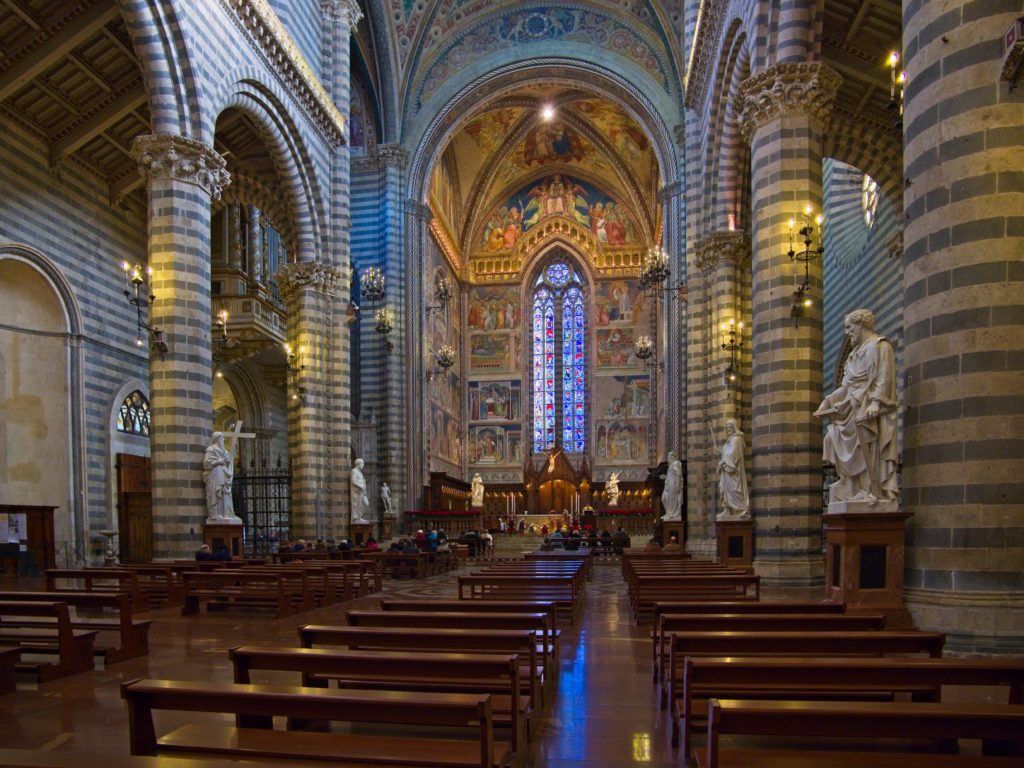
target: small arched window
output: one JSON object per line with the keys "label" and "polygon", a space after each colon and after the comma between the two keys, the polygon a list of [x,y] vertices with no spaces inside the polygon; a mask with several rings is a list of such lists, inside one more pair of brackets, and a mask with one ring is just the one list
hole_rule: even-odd
{"label": "small arched window", "polygon": [[150,403],[140,390],[135,390],[124,400],[118,412],[117,425],[117,431],[124,433],[138,435],[146,437],[150,437],[151,416]]}

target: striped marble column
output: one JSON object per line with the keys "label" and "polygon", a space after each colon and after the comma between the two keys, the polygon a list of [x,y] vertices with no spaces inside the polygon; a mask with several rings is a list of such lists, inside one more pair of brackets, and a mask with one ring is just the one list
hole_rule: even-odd
{"label": "striped marble column", "polygon": [[[351,278],[351,214],[350,149],[345,143],[333,147],[331,172],[330,263],[339,271],[339,282],[332,298],[333,326],[328,400],[331,429],[327,439],[327,469],[330,487],[325,510],[323,532],[326,537],[339,538],[349,515],[348,460],[351,451],[350,414],[353,410],[350,369],[352,353],[350,314]],[[350,63],[351,37],[362,15],[355,0],[320,0],[324,18],[324,48],[325,80],[333,103],[342,115],[349,115],[351,90]]]}
{"label": "striped marble column", "polygon": [[292,475],[291,500],[292,532],[293,537],[315,538],[321,530],[330,482],[327,471],[327,438],[332,422],[327,406],[333,346],[331,305],[342,278],[340,271],[323,263],[305,261],[283,265],[276,275],[285,305],[288,324],[288,342],[294,356],[290,361],[288,415],[289,456]]}
{"label": "striped marble column", "polygon": [[824,582],[821,543],[821,424],[811,415],[822,399],[822,265],[818,259],[809,263],[811,295],[817,298],[796,327],[790,316],[793,292],[803,280],[803,266],[789,260],[789,220],[809,205],[820,211],[822,198],[822,134],[841,78],[823,63],[802,62],[775,65],[740,84],[737,110],[744,135],[751,143],[752,211],[752,418],[747,433],[752,449],[751,496],[756,538],[756,566],[760,574],[775,584],[808,586]]}
{"label": "striped marble column", "polygon": [[685,186],[680,179],[666,184],[659,192],[658,200],[662,207],[662,219],[665,223],[663,234],[663,245],[669,255],[670,277],[666,288],[664,308],[665,327],[665,341],[662,358],[665,362],[662,391],[665,404],[663,424],[659,437],[666,453],[673,449],[681,457],[685,456],[685,399],[686,356],[684,345],[684,329],[685,304],[680,302],[677,286],[685,281],[686,269],[685,238]]}
{"label": "striped marble column", "polygon": [[[405,433],[407,448],[406,482],[409,490],[409,505],[404,509],[412,509],[423,505],[422,489],[429,481],[428,438],[429,432],[427,419],[433,415],[425,411],[426,396],[424,359],[427,353],[423,333],[411,331],[405,340],[405,356],[408,363],[404,368],[405,383],[408,400]],[[407,276],[408,310],[419,318],[424,317],[423,282],[426,269],[426,251],[432,212],[428,206],[414,200],[407,200],[405,204],[405,249],[411,268]],[[410,328],[422,329],[422,322],[410,323]]]}
{"label": "striped marble column", "polygon": [[141,135],[133,142],[132,153],[148,186],[148,265],[152,271],[151,289],[156,298],[150,310],[150,325],[161,332],[167,351],[150,350],[150,368],[152,499],[154,557],[162,558],[186,555],[194,549],[193,531],[197,531],[208,516],[202,466],[204,451],[210,440],[212,416],[211,274],[210,256],[211,201],[230,180],[223,159],[213,148],[192,139],[170,134]]}
{"label": "striped marble column", "polygon": [[959,652],[1024,654],[1024,257],[1024,98],[1000,79],[1002,61],[998,40],[1020,14],[1020,3],[925,2],[914,0],[904,5],[904,59],[908,76],[905,105],[904,284],[905,362],[904,507],[910,512],[905,589],[906,603],[918,625],[947,633],[947,647]]}

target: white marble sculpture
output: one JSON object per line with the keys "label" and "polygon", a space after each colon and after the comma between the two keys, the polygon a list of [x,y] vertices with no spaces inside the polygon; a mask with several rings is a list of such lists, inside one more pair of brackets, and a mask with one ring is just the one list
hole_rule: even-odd
{"label": "white marble sculpture", "polygon": [[668,455],[668,471],[665,477],[664,489],[661,498],[665,513],[660,520],[668,522],[681,522],[682,489],[683,487],[682,464],[675,451],[670,451]]}
{"label": "white marble sculpture", "polygon": [[484,495],[485,487],[480,473],[475,473],[472,479],[471,494],[471,507],[482,507],[484,502]]}
{"label": "white marble sculpture", "polygon": [[736,420],[730,418],[726,423],[726,440],[722,447],[721,456],[718,466],[719,478],[719,492],[722,508],[716,519],[745,519],[750,518],[749,495],[744,462],[745,450],[744,434],[738,429]]}
{"label": "white marble sculpture", "polygon": [[380,490],[380,497],[384,507],[384,513],[388,516],[393,516],[394,514],[389,487],[386,482],[382,482]]}
{"label": "white marble sculpture", "polygon": [[605,482],[605,489],[608,499],[608,507],[617,507],[620,496],[620,491],[618,485],[619,472],[612,472]]}
{"label": "white marble sculpture", "polygon": [[366,480],[362,471],[364,462],[361,458],[357,458],[350,474],[351,524],[360,524],[369,522],[365,516],[369,508]]}
{"label": "white marble sculpture", "polygon": [[[218,431],[213,433],[210,444],[205,450],[203,462],[204,478],[208,511],[207,523],[242,523],[241,519],[236,516],[233,510],[232,487],[234,464],[234,446],[230,452],[225,448],[224,434]],[[233,443],[237,444],[237,438]]]}
{"label": "white marble sculpture", "polygon": [[841,385],[824,399],[814,415],[830,419],[824,440],[823,459],[834,464],[839,480],[830,487],[830,508],[836,502],[852,502],[865,511],[895,511],[898,507],[898,482],[897,409],[894,351],[891,342],[874,332],[875,317],[868,309],[857,309],[844,317],[844,329],[852,346],[846,361]]}

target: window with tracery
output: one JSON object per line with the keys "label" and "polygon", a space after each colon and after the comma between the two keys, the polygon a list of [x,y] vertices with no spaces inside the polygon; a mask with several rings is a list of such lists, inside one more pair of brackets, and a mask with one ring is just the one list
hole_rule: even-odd
{"label": "window with tracery", "polygon": [[869,229],[874,227],[877,216],[877,209],[879,198],[879,187],[876,181],[864,173],[862,185],[862,206],[865,224]]}
{"label": "window with tracery", "polygon": [[546,267],[537,279],[533,296],[533,443],[535,452],[541,452],[555,445],[559,440],[565,451],[584,452],[586,447],[586,323],[583,288],[579,275],[564,262],[555,262]]}
{"label": "window with tracery", "polygon": [[117,420],[117,431],[130,434],[150,437],[151,415],[149,400],[139,390],[135,390],[124,400],[119,410]]}

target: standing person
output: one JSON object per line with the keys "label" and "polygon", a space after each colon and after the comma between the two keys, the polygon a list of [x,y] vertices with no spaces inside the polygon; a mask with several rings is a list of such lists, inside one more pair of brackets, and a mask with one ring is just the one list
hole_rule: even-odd
{"label": "standing person", "polygon": [[726,421],[727,440],[723,446],[718,468],[719,474],[719,490],[723,508],[718,518],[749,518],[749,496],[744,463],[745,447],[744,435],[738,429],[736,420],[730,419]]}
{"label": "standing person", "polygon": [[895,377],[895,357],[892,345],[886,338],[875,333],[875,317],[868,309],[858,309],[845,316],[844,329],[852,347],[846,361],[841,385],[823,400],[814,415],[831,419],[824,439],[823,458],[835,465],[839,480],[830,487],[830,501],[864,501],[873,505],[880,501],[895,502],[898,495],[897,403]]}
{"label": "standing person", "polygon": [[369,508],[366,480],[362,471],[364,462],[361,458],[357,458],[350,474],[351,523],[367,523],[365,515]]}

